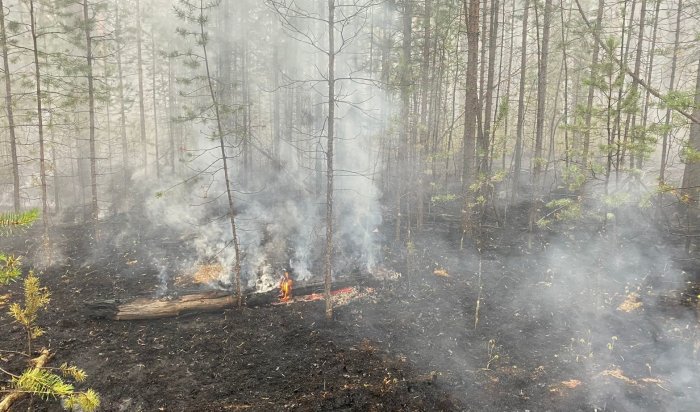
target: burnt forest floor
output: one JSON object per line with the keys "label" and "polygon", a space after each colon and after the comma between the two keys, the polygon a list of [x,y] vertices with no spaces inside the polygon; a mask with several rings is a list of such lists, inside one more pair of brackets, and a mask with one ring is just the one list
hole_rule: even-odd
{"label": "burnt forest floor", "polygon": [[[487,228],[479,251],[467,241],[459,251],[460,234],[451,222],[432,221],[401,251],[385,245],[382,266],[402,273],[399,279],[379,281],[373,294],[335,309],[333,321],[325,321],[322,301],[229,310],[153,321],[98,321],[85,315],[85,302],[155,294],[159,284],[159,271],[151,265],[153,246],[183,241],[137,230],[134,236],[121,237],[124,222],[108,221],[101,228],[101,239],[96,241],[86,226],[59,225],[51,235],[61,252],[53,264],[40,271],[43,284],[53,293],[49,310],[39,317],[46,334],[34,344],[55,351],[54,364],[68,362],[85,369],[89,376],[87,385],[101,393],[103,411],[273,411],[277,410],[440,411],[695,411],[700,400],[700,334],[695,310],[697,271],[683,256],[680,248],[646,227],[627,234],[616,232],[602,234],[592,224],[562,225],[529,238],[524,224],[511,223],[508,229]],[[24,335],[2,306],[0,310],[0,349],[23,351]],[[25,266],[30,267],[38,247],[38,228],[2,240],[3,249],[28,254]],[[15,370],[22,369],[21,357],[3,352],[3,364]],[[36,402],[36,410],[61,410],[57,402]],[[21,298],[19,282],[9,288],[11,301]],[[16,410],[26,410],[26,400]]]}

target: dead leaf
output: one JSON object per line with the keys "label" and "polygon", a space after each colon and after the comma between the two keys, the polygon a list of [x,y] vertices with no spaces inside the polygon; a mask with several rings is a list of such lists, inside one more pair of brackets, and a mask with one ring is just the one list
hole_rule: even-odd
{"label": "dead leaf", "polygon": [[434,272],[434,275],[442,277],[449,277],[449,274],[447,270],[442,268],[435,268],[433,274]]}

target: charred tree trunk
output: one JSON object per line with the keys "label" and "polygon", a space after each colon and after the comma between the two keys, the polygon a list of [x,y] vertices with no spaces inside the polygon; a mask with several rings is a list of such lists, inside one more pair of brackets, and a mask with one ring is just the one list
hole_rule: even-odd
{"label": "charred tree trunk", "polygon": [[12,92],[8,54],[7,36],[6,32],[4,14],[4,7],[3,0],[0,0],[0,45],[2,49],[2,53],[5,85],[5,101],[8,120],[8,127],[10,142],[12,168],[13,188],[13,203],[15,212],[19,213],[21,205],[20,198],[19,166],[17,148],[17,142],[15,133],[15,129]]}

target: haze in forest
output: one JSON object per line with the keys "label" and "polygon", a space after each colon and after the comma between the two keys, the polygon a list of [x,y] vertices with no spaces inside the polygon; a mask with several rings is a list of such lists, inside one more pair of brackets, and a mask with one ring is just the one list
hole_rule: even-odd
{"label": "haze in forest", "polygon": [[[216,288],[267,291],[277,286],[281,271],[290,270],[299,282],[326,282],[353,273],[372,273],[396,265],[409,270],[420,259],[418,246],[434,225],[445,229],[448,238],[435,241],[471,277],[489,244],[489,227],[509,228],[523,235],[522,253],[542,252],[553,268],[541,281],[552,285],[544,296],[523,294],[513,307],[541,297],[557,323],[568,321],[557,313],[563,292],[578,288],[623,288],[641,282],[632,269],[672,263],[671,250],[645,251],[644,245],[620,246],[647,223],[676,236],[688,255],[696,252],[700,151],[700,66],[697,46],[698,6],[681,1],[583,1],[373,0],[327,1],[245,0],[210,2],[150,0],[99,1],[45,0],[2,0],[3,91],[0,151],[0,204],[3,210],[40,209],[47,247],[58,261],[62,251],[51,249],[50,228],[63,224],[83,225],[99,239],[98,222],[118,224],[121,234],[104,240],[104,251],[146,229],[191,246],[193,255],[174,261],[165,243],[148,245],[166,293],[173,276],[197,264],[215,262],[225,268]],[[567,231],[568,223],[580,219],[592,221],[591,248],[571,250],[568,246],[580,234]],[[589,308],[575,314],[582,331],[595,326],[600,314]],[[664,281],[683,286],[687,273],[677,267],[664,274]],[[619,268],[619,279],[594,279],[597,267]],[[683,365],[683,351],[672,346],[668,363]],[[593,331],[587,339],[609,340],[614,331]],[[518,266],[518,258],[509,256],[503,266]]]}

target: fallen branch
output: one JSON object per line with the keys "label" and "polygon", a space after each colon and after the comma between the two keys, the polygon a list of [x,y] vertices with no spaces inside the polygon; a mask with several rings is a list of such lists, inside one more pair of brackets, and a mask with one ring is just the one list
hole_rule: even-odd
{"label": "fallen branch", "polygon": [[[0,402],[0,412],[8,412],[13,404],[18,401],[29,395],[29,393],[25,391],[19,391],[13,390],[6,395]],[[40,355],[30,361],[31,365],[36,368],[43,368],[48,362],[51,357],[50,352],[46,349],[42,349]]]}

